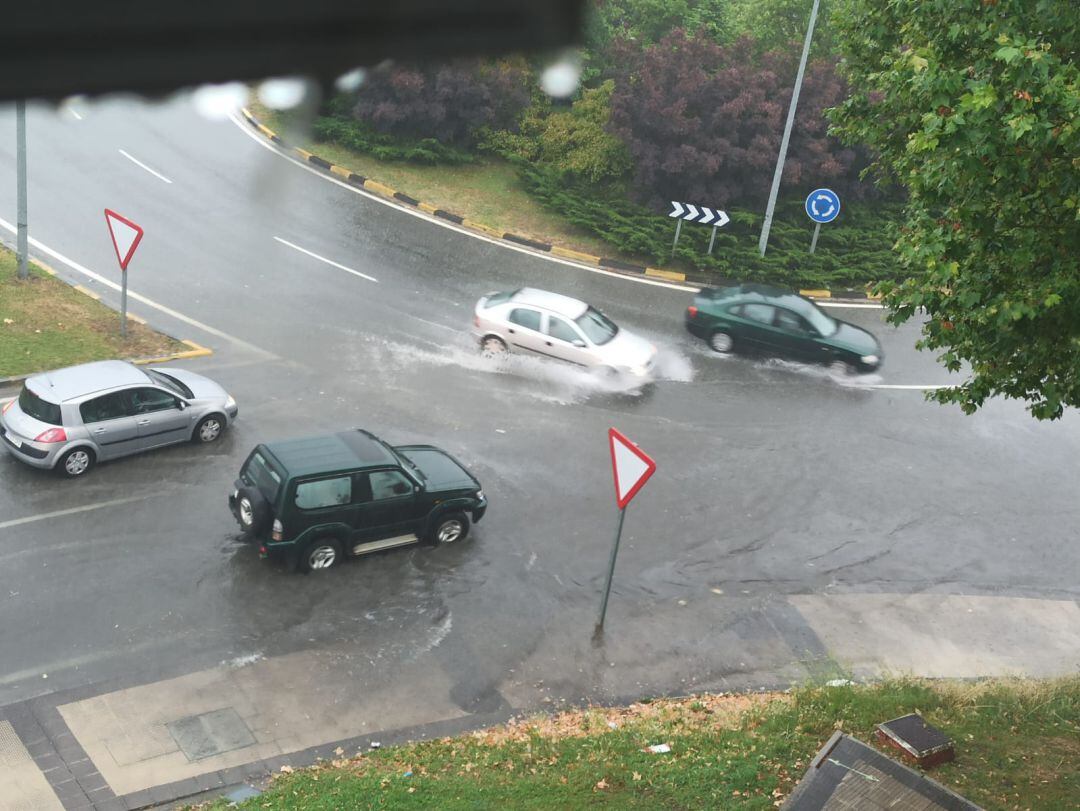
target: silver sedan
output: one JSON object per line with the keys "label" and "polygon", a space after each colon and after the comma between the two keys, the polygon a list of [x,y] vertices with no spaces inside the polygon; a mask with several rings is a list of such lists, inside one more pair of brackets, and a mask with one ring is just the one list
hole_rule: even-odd
{"label": "silver sedan", "polygon": [[621,328],[599,311],[582,301],[559,294],[531,288],[522,288],[512,292],[491,293],[481,298],[475,306],[473,333],[485,353],[522,351],[554,358],[612,373],[623,373],[643,379],[653,376],[657,348],[648,341]]}
{"label": "silver sedan", "polygon": [[125,361],[100,361],[34,375],[26,380],[18,397],[4,405],[0,414],[0,442],[14,457],[31,466],[58,471],[69,477],[81,477],[96,463],[172,444],[189,441],[213,443],[238,414],[237,402],[220,385],[191,371],[169,368],[141,368]]}

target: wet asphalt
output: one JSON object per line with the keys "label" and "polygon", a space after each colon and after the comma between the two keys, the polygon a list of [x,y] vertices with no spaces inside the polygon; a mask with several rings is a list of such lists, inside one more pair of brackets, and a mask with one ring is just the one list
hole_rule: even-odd
{"label": "wet asphalt", "polygon": [[[1055,424],[1036,424],[1017,403],[994,402],[973,418],[924,401],[922,392],[874,385],[933,385],[952,379],[914,346],[916,325],[892,328],[875,308],[830,311],[879,335],[887,358],[881,374],[843,382],[818,369],[758,359],[718,358],[681,326],[689,292],[571,268],[457,233],[344,189],[273,155],[232,122],[204,122],[182,102],[153,106],[120,101],[79,107],[83,115],[30,111],[30,235],[51,250],[113,280],[119,278],[101,210],[108,206],[141,224],[147,232],[130,269],[131,289],[172,310],[171,314],[134,301],[129,308],[155,325],[213,348],[215,355],[182,363],[221,382],[240,402],[240,419],[216,446],[177,447],[100,466],[83,481],[68,482],[0,456],[0,705],[70,687],[113,680],[144,682],[239,659],[343,644],[366,689],[393,681],[396,663],[420,659],[451,678],[454,698],[466,712],[499,706],[498,687],[527,663],[531,678],[558,673],[558,694],[570,700],[602,697],[596,672],[561,660],[555,640],[590,637],[616,518],[605,431],[617,426],[657,460],[658,472],[628,510],[606,631],[636,652],[634,688],[643,693],[770,683],[806,674],[793,666],[825,654],[785,594],[942,592],[1077,599],[1076,490],[1071,472],[1080,449],[1080,421],[1073,412]],[[350,426],[368,427],[392,443],[431,442],[452,451],[479,477],[492,506],[469,540],[452,548],[399,550],[354,561],[320,576],[302,576],[263,560],[240,538],[225,501],[241,462],[256,442]],[[528,284],[587,299],[661,348],[661,379],[639,391],[610,385],[574,369],[526,357],[498,364],[479,358],[468,336],[472,305],[481,294]],[[0,125],[0,217],[14,223],[14,113],[5,110]],[[39,246],[34,252],[113,303],[116,292],[80,277]],[[293,250],[282,239],[378,280],[372,282]],[[717,628],[731,630],[741,647],[712,647]],[[172,181],[165,183],[118,154],[121,148]],[[121,503],[48,517],[52,513],[127,499]]]}

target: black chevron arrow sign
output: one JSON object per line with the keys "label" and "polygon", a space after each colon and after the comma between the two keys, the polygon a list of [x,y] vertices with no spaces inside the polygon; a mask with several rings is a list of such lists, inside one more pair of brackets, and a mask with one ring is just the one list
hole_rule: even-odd
{"label": "black chevron arrow sign", "polygon": [[672,207],[669,217],[688,221],[700,224],[712,225],[716,227],[721,227],[727,224],[730,220],[729,216],[724,211],[702,206],[675,201],[671,201]]}

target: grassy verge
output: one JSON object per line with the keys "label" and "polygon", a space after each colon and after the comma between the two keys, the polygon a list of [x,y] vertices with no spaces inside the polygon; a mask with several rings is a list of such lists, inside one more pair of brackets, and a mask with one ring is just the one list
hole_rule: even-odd
{"label": "grassy verge", "polygon": [[129,358],[152,357],[189,349],[186,345],[129,320],[127,340],[119,336],[119,318],[116,312],[45,273],[41,268],[31,263],[30,279],[18,281],[16,255],[5,248],[0,248],[0,377],[14,376],[96,360],[120,357]]}
{"label": "grassy verge", "polygon": [[646,256],[618,252],[603,240],[569,224],[561,217],[546,209],[527,192],[514,167],[507,161],[494,157],[478,157],[474,163],[463,165],[427,165],[396,161],[382,161],[365,154],[330,143],[318,142],[307,136],[295,133],[286,116],[253,103],[249,108],[266,126],[289,139],[291,143],[314,152],[326,160],[383,183],[423,201],[498,229],[590,254],[615,257],[641,264],[650,264]]}
{"label": "grassy verge", "polygon": [[[265,794],[240,806],[248,809],[433,808],[445,809],[650,808],[728,808],[771,809],[783,803],[815,753],[837,726],[869,743],[876,723],[916,710],[955,739],[958,761],[934,769],[933,778],[988,809],[1061,809],[1074,806],[1080,786],[1080,677],[1054,681],[996,681],[979,683],[900,681],[878,685],[803,689],[786,696],[703,696],[675,701],[659,701],[617,709],[594,709],[535,719],[467,735],[373,752],[280,776]],[[668,743],[671,753],[654,755],[647,746]]]}

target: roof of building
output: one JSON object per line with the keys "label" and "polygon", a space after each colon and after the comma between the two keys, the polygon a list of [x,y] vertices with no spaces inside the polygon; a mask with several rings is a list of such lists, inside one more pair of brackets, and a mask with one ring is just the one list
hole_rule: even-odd
{"label": "roof of building", "polygon": [[77,365],[34,375],[27,379],[26,384],[31,391],[44,399],[59,403],[99,391],[125,386],[152,383],[145,372],[128,362],[117,360],[106,360]]}
{"label": "roof of building", "polygon": [[981,811],[981,808],[921,773],[890,758],[873,748],[838,730],[816,755],[806,773],[783,807],[784,811],[852,811],[856,809],[903,809],[907,811]]}

